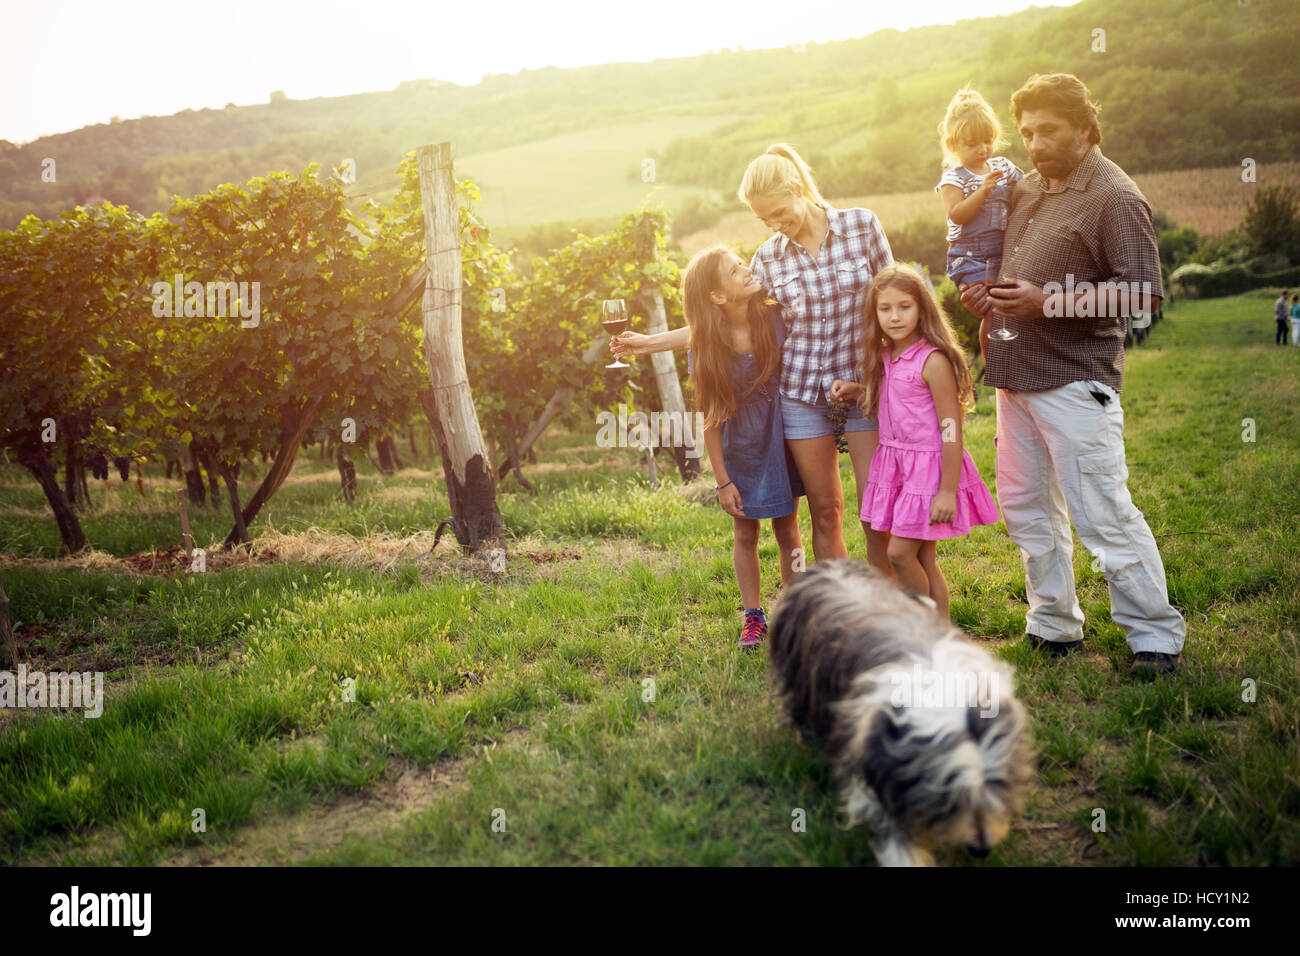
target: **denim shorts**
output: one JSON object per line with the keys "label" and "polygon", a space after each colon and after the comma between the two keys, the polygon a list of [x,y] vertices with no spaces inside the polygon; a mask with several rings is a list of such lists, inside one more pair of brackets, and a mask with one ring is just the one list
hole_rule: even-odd
{"label": "denim shorts", "polygon": [[[829,404],[823,390],[816,405],[811,405],[781,393],[781,404],[784,427],[785,440],[795,440],[830,436],[833,432],[829,417]],[[877,430],[877,423],[863,416],[860,408],[855,403],[849,410],[845,426],[846,433]]]}
{"label": "denim shorts", "polygon": [[991,236],[979,237],[971,241],[958,240],[948,247],[946,274],[959,286],[965,283],[982,282],[988,278],[987,269],[990,265],[999,272],[1002,262],[1002,234],[995,234]]}

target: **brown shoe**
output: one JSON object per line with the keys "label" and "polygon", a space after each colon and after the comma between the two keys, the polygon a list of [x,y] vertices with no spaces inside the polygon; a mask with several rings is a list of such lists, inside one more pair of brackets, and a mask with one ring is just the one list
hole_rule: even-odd
{"label": "brown shoe", "polygon": [[1046,650],[1058,657],[1082,647],[1084,642],[1082,638],[1069,642],[1050,641],[1037,635],[1026,633],[1026,642],[1035,650]]}
{"label": "brown shoe", "polygon": [[1175,655],[1159,652],[1136,652],[1130,671],[1131,674],[1152,677],[1167,675],[1174,673],[1181,660],[1181,655]]}

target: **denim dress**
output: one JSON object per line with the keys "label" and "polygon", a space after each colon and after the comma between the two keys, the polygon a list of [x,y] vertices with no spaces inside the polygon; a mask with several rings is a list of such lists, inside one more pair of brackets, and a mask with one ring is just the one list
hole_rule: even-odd
{"label": "denim dress", "polygon": [[[754,354],[750,352],[732,357],[730,382],[737,402],[736,412],[721,425],[721,444],[726,471],[740,494],[744,517],[748,519],[768,519],[787,515],[795,510],[795,499],[806,494],[800,475],[784,441],[784,428],[779,388],[781,372],[780,362],[770,378],[748,391],[756,375]],[[767,313],[775,331],[778,348],[783,345],[786,333],[779,306],[767,306]]]}
{"label": "denim dress", "polygon": [[[1002,157],[994,157],[989,160],[989,176],[1001,177],[1010,171],[1012,182],[995,187],[972,219],[960,226],[948,220],[948,249],[946,273],[958,285],[987,279],[987,266],[1001,269],[1003,242],[1011,208],[1011,197],[1015,185],[1024,175],[1014,164]],[[959,165],[947,171],[935,189],[939,193],[943,185],[955,185],[962,189],[964,199],[976,191],[985,177],[979,176]]]}

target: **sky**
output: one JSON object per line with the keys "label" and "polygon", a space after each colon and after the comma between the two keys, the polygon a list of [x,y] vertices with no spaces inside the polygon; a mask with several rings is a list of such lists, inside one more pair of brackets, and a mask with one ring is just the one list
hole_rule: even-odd
{"label": "sky", "polygon": [[[484,76],[552,66],[567,67],[690,56],[722,48],[759,49],[856,37],[889,27],[900,29],[1013,12],[1030,7],[1028,0],[784,0],[752,0],[727,6],[691,0],[528,0],[363,0],[224,0],[220,3],[179,0],[46,0],[0,0],[0,31],[8,40],[0,68],[0,138],[19,143],[97,123],[196,109],[265,103],[275,89],[297,99],[391,90],[403,81],[431,77],[471,86]],[[1036,6],[1067,6],[1078,0],[1039,0]]]}

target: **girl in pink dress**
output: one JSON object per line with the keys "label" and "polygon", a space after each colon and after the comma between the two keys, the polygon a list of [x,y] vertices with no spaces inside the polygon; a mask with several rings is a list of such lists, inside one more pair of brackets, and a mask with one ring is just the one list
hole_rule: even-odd
{"label": "girl in pink dress", "polygon": [[896,264],[878,272],[867,296],[864,319],[866,348],[857,383],[835,380],[829,398],[856,398],[864,414],[879,421],[880,437],[862,502],[861,519],[875,530],[890,532],[888,556],[902,588],[931,596],[941,614],[949,615],[948,587],[936,559],[936,540],[968,534],[972,526],[999,522],[999,511],[961,439],[964,410],[975,402],[968,362],[937,299],[916,270]]}

